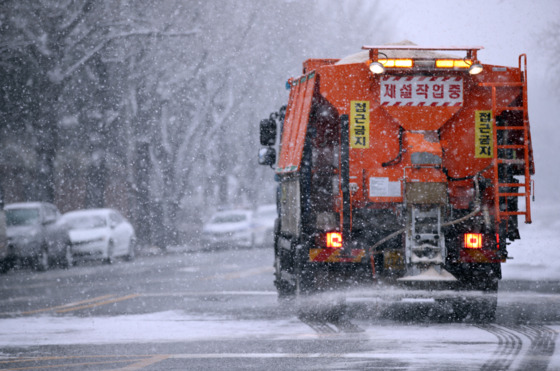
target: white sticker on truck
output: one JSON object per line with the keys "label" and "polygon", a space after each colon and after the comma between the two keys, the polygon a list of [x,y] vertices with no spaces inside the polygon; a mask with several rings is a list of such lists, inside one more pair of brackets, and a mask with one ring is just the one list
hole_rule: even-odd
{"label": "white sticker on truck", "polygon": [[380,104],[383,106],[461,106],[463,101],[463,77],[423,76],[383,76],[381,79],[380,90]]}
{"label": "white sticker on truck", "polygon": [[401,182],[399,181],[393,182],[389,181],[389,177],[369,177],[369,197],[401,197]]}

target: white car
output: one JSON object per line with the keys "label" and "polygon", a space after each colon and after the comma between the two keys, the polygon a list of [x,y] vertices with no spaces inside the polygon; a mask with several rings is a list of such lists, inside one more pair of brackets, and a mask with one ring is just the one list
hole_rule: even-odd
{"label": "white car", "polygon": [[276,204],[265,205],[259,206],[256,210],[254,214],[254,223],[255,244],[260,246],[267,247],[273,247],[274,241],[274,227],[275,221],[278,217]]}
{"label": "white car", "polygon": [[252,247],[255,242],[255,238],[253,228],[253,219],[251,210],[231,210],[218,212],[212,216],[210,220],[204,224],[202,234],[202,242],[205,246],[212,247],[226,247],[231,246]]}
{"label": "white car", "polygon": [[116,210],[104,208],[105,209],[95,209],[79,210],[66,213],[61,217],[60,222],[68,229],[69,239],[74,257],[79,257],[90,259],[101,258],[105,262],[111,264],[117,256],[121,256],[127,258],[127,260],[133,260],[135,256],[135,231],[131,224]]}

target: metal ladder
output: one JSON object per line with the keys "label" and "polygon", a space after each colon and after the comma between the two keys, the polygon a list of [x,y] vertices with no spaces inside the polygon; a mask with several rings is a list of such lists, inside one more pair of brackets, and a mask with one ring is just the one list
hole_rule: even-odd
{"label": "metal ladder", "polygon": [[[519,68],[521,72],[521,82],[495,82],[481,83],[480,86],[491,87],[492,91],[492,113],[493,135],[493,167],[494,173],[493,184],[496,194],[494,206],[496,219],[496,224],[499,225],[504,220],[508,220],[509,216],[516,215],[523,215],[525,218],[525,223],[531,223],[531,210],[530,206],[532,165],[530,156],[531,146],[530,148],[529,125],[527,99],[527,59],[525,54],[519,55]],[[522,105],[513,107],[511,106],[498,106],[496,96],[497,88],[522,87]],[[504,183],[500,182],[499,171],[499,164],[512,165],[522,165],[524,169],[523,173],[524,177],[524,181],[517,183]],[[507,124],[503,126],[498,126],[496,119],[503,111],[521,111],[523,116],[522,125],[518,125],[512,126]],[[498,139],[498,131],[504,131],[503,137],[508,138],[507,131],[522,131],[523,144],[499,144]],[[525,211],[507,211],[507,197],[523,197],[525,200]],[[514,159],[506,158],[507,150],[519,150],[523,150],[523,159]],[[511,192],[511,188],[517,189],[517,192]],[[499,206],[505,205],[505,210]],[[509,189],[506,191],[501,190],[504,188]]]}

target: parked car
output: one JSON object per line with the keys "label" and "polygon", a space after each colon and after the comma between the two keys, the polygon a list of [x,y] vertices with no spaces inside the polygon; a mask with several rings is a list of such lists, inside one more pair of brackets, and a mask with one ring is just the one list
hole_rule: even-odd
{"label": "parked car", "polygon": [[204,224],[202,234],[202,242],[205,246],[212,247],[226,247],[230,246],[247,247],[252,247],[255,242],[255,238],[252,221],[252,212],[249,210],[231,210],[227,211],[221,211],[214,214],[207,223]]}
{"label": "parked car", "polygon": [[276,204],[269,204],[257,207],[253,219],[254,223],[255,244],[259,246],[273,247],[274,241],[274,225],[278,215],[277,210]]}
{"label": "parked car", "polygon": [[66,231],[58,222],[61,214],[54,204],[43,202],[24,202],[5,205],[5,209],[8,243],[8,259],[11,265],[17,261],[31,263],[37,270],[47,270],[53,261],[69,268],[72,264],[71,250],[67,244]]}
{"label": "parked car", "polygon": [[99,209],[91,209],[71,211],[63,215],[60,221],[68,231],[68,237],[72,253],[75,258],[94,259],[100,259],[109,264],[113,263],[115,258],[120,256],[124,257],[128,260],[133,260],[135,256],[135,246],[136,238],[134,229],[127,219],[114,209],[104,208]]}

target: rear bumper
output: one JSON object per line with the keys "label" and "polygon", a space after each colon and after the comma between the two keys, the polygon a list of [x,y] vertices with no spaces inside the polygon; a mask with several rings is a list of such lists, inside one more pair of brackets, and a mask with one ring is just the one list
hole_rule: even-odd
{"label": "rear bumper", "polygon": [[215,234],[203,234],[201,238],[201,242],[206,246],[241,246],[248,247],[252,246],[253,242],[253,235],[249,232],[245,233],[233,233]]}
{"label": "rear bumper", "polygon": [[83,243],[71,243],[72,253],[76,256],[89,257],[93,258],[106,255],[108,248],[107,242],[85,242]]}
{"label": "rear bumper", "polygon": [[8,250],[7,255],[13,258],[33,258],[38,256],[40,251],[40,247],[41,245],[39,241],[31,241],[11,240],[8,246]]}

